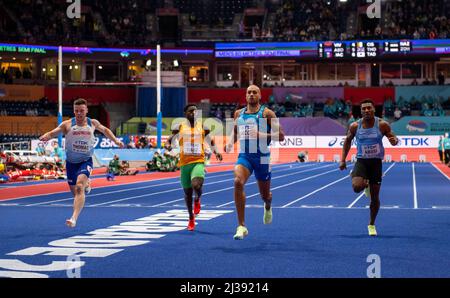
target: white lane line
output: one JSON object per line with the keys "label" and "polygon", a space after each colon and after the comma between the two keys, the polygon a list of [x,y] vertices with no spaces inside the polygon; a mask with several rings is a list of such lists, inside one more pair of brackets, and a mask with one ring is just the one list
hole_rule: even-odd
{"label": "white lane line", "polygon": [[[179,184],[180,182],[178,181],[179,177],[174,177],[170,178],[164,178],[159,180],[173,179],[177,179],[177,181],[159,184],[153,184],[135,188],[135,187],[105,192],[93,194],[89,195],[89,199],[90,198],[97,196],[114,193],[125,192],[132,190],[144,189],[149,188],[160,186],[175,184]],[[73,200],[73,196],[68,198],[60,199],[56,200],[52,200],[43,202],[35,203],[25,205],[23,206],[29,207],[43,205],[50,203],[55,203],[64,201]],[[228,176],[232,173],[226,173],[224,174],[223,174],[211,176],[208,175],[209,179],[211,179],[226,176]],[[290,165],[279,165],[281,166],[276,166],[277,169],[289,166],[292,166]],[[132,184],[136,184],[136,182],[132,182],[134,183],[130,183],[118,185],[110,185],[113,186],[119,186]],[[110,186],[105,186],[101,187],[96,187],[96,189],[101,188],[108,187]],[[142,181],[138,183],[145,183],[145,181]],[[150,182],[155,181],[157,180],[151,180],[153,181],[148,181]],[[13,200],[18,199],[17,197]],[[58,193],[54,193],[52,194],[56,194]]]}
{"label": "white lane line", "polygon": [[288,207],[289,206],[312,195],[324,189],[341,181],[350,177],[347,175],[345,175],[345,176],[328,184],[321,187],[299,198],[298,198],[291,202],[282,206],[282,208]]}
{"label": "white lane line", "polygon": [[[345,208],[352,208],[364,194],[364,192],[362,192],[350,205]],[[384,177],[387,173],[396,163],[394,162],[383,174]]]}
{"label": "white lane line", "polygon": [[[182,190],[182,188],[174,188],[176,189],[172,189],[154,193],[139,195],[111,201],[109,201],[97,204],[90,205],[90,206],[95,207],[113,203],[125,201],[137,198],[148,196],[153,196],[159,194],[165,193]],[[234,180],[234,177],[232,178],[218,181],[214,182],[205,183],[204,185],[209,185],[226,182],[229,181]],[[311,169],[299,172],[305,172],[310,171],[317,169],[319,169],[322,167],[314,167]],[[278,176],[281,178],[281,177],[293,175],[298,173],[298,172],[294,172],[294,173],[287,174],[282,176]],[[223,190],[230,189],[228,188],[225,188],[214,191],[214,192],[218,192]],[[174,201],[169,201],[171,202],[166,202],[159,205],[161,205],[168,204]],[[332,165],[328,165],[324,167],[328,167]],[[175,200],[175,201],[179,201],[180,199]],[[202,194],[204,195],[208,193],[206,193]],[[213,192],[209,192],[209,193],[213,193]],[[184,200],[184,197],[183,199],[180,200]]]}
{"label": "white lane line", "polygon": [[[320,169],[332,166],[333,165],[326,165],[328,166],[319,167],[315,167],[311,169],[300,171],[275,177],[271,179],[274,180],[293,175],[301,173],[308,172],[318,169]],[[233,189],[234,188],[234,184],[233,186],[209,192],[204,193],[202,196],[213,193],[221,192],[225,190]],[[180,201],[180,200],[184,200],[184,198],[180,198],[182,199],[178,199],[162,203],[156,205],[152,205],[155,207],[164,206],[164,205]],[[252,182],[245,185],[252,185],[257,183],[257,181]],[[226,204],[224,205],[226,205],[235,201],[233,201]],[[216,207],[221,207],[219,206],[218,206]]]}
{"label": "white lane line", "polygon": [[[275,190],[277,189],[286,187],[294,184],[308,180],[321,176],[325,175],[332,172],[338,171],[340,169],[335,169],[333,170],[327,171],[322,173],[311,176],[298,180],[292,182],[276,187],[271,188],[271,190]],[[234,203],[234,200],[221,205],[216,206],[219,208],[233,203]],[[245,197],[247,199],[261,194],[258,192],[251,195]]]}
{"label": "white lane line", "polygon": [[412,165],[413,179],[413,190],[414,198],[413,196],[414,202],[414,209],[417,209],[418,207],[417,192],[415,172],[415,166],[413,161]]}

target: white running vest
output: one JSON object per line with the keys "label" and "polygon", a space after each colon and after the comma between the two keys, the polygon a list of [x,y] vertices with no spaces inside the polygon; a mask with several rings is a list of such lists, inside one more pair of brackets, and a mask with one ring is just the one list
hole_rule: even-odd
{"label": "white running vest", "polygon": [[94,151],[95,139],[94,134],[95,128],[93,127],[91,119],[87,117],[87,126],[77,126],[75,118],[71,118],[71,127],[68,132],[65,136],[65,147],[67,159],[70,163],[80,163],[85,161],[92,157]]}

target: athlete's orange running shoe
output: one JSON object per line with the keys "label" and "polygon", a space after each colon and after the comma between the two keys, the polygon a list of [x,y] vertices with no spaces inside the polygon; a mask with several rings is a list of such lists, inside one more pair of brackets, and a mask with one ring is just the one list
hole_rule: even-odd
{"label": "athlete's orange running shoe", "polygon": [[194,214],[197,215],[200,213],[201,207],[201,203],[199,198],[198,200],[194,201]]}
{"label": "athlete's orange running shoe", "polygon": [[195,226],[195,219],[190,219],[188,225],[187,229],[190,231],[193,231]]}

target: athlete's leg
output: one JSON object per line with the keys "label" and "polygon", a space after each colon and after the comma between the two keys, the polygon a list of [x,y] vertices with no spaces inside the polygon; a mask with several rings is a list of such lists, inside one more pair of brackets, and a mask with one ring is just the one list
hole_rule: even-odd
{"label": "athlete's leg", "polygon": [[370,221],[369,225],[375,225],[375,221],[379,210],[380,208],[380,202],[379,195],[381,184],[374,183],[370,183],[370,197],[371,201],[370,206]]}
{"label": "athlete's leg", "polygon": [[205,174],[205,168],[204,163],[198,163],[194,165],[190,175],[191,183],[193,189],[195,193],[194,208],[194,214],[196,215],[200,213],[201,205],[200,199],[202,194],[202,188],[204,180]]}
{"label": "athlete's leg", "polygon": [[73,213],[70,219],[71,222],[67,221],[66,220],[66,224],[72,227],[74,227],[79,216],[84,206],[85,202],[85,189],[87,185],[88,181],[88,177],[84,174],[80,174],[77,178],[76,184],[70,186],[71,190],[74,195]]}
{"label": "athlete's leg", "polygon": [[195,197],[196,202],[201,197],[202,193],[202,187],[204,182],[204,178],[200,177],[196,177],[191,180],[192,187],[195,192],[196,196]]}
{"label": "athlete's leg", "polygon": [[263,181],[257,180],[259,191],[261,195],[261,197],[265,204],[267,210],[270,209],[272,200],[272,194],[270,190],[271,180]]}
{"label": "athlete's leg", "polygon": [[357,176],[352,178],[352,187],[355,193],[358,193],[365,189],[368,185],[368,180],[362,177],[359,177]]}
{"label": "athlete's leg", "polygon": [[196,215],[200,213],[201,207],[201,203],[202,187],[204,180],[204,178],[200,177],[196,177],[191,180],[192,187],[195,193],[194,206],[194,214]]}
{"label": "athlete's leg", "polygon": [[193,209],[192,205],[193,201],[193,188],[184,188],[184,191],[185,195],[184,195],[186,206],[188,211],[189,217],[190,220],[194,219]]}
{"label": "athlete's leg", "polygon": [[266,224],[270,224],[272,221],[272,211],[271,207],[272,199],[272,194],[270,190],[270,180],[264,181],[258,180],[258,185],[262,200],[264,201],[264,210],[263,223]]}
{"label": "athlete's leg", "polygon": [[354,167],[351,173],[352,181],[352,187],[355,193],[358,193],[365,189],[368,185],[368,178],[367,161],[362,160],[358,159],[354,166]]}
{"label": "athlete's leg", "polygon": [[237,164],[234,169],[234,197],[237,214],[238,218],[238,222],[240,226],[245,226],[245,205],[246,199],[244,189],[245,184],[248,180],[251,174],[250,170],[246,167],[240,164]]}
{"label": "athlete's leg", "polygon": [[195,227],[195,217],[193,211],[192,205],[193,199],[193,189],[191,188],[184,188],[185,197],[185,201],[187,208],[189,216],[189,220],[187,229],[190,231],[193,231]]}

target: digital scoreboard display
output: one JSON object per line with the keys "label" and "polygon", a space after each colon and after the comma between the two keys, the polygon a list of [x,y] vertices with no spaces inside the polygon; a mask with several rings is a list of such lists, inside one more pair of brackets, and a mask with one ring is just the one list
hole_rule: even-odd
{"label": "digital scoreboard display", "polygon": [[318,43],[318,52],[319,58],[344,58],[345,56],[345,51],[346,47],[344,42],[334,42],[329,41],[329,42]]}
{"label": "digital scoreboard display", "polygon": [[378,43],[370,41],[360,41],[358,42],[352,42],[350,46],[350,57],[353,58],[373,58],[378,56]]}
{"label": "digital scoreboard display", "polygon": [[384,44],[384,52],[389,53],[409,53],[413,50],[412,49],[411,41],[407,40],[402,40],[398,41],[385,41]]}

